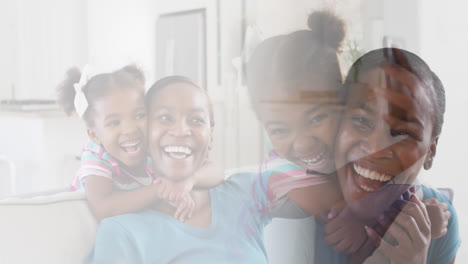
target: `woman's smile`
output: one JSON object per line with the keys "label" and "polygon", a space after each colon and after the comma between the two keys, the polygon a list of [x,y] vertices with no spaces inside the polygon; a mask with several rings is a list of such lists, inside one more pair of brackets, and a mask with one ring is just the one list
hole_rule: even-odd
{"label": "woman's smile", "polygon": [[422,129],[424,127],[429,128],[433,126],[428,96],[423,85],[412,87],[403,87],[395,81],[393,86],[388,87],[386,83],[382,83],[378,77],[386,75],[381,69],[377,68],[361,74],[357,83],[351,87],[352,94],[348,100],[346,111],[344,112],[336,146],[336,151],[338,174],[344,197],[350,203],[356,202],[375,192],[393,180],[395,183],[404,184],[412,183],[417,175],[428,152],[431,144],[431,129]]}
{"label": "woman's smile", "polygon": [[210,115],[209,101],[205,94],[199,88],[187,83],[174,83],[159,89],[153,93],[149,101],[149,140],[151,156],[158,174],[176,181],[185,179],[190,176],[203,165],[206,160],[212,139],[212,129]]}

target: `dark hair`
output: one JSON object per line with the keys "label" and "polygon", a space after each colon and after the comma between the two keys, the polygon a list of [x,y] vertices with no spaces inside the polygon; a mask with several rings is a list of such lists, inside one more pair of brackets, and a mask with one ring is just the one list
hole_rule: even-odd
{"label": "dark hair", "polygon": [[247,84],[252,102],[255,105],[262,95],[268,95],[273,87],[283,89],[282,85],[288,90],[288,83],[293,83],[310,87],[317,80],[323,80],[330,84],[337,89],[342,85],[342,78],[341,71],[337,56],[345,34],[345,29],[344,22],[329,11],[317,11],[310,14],[308,18],[308,24],[309,30],[304,30],[296,31],[287,35],[281,35],[269,38],[261,43],[255,50],[247,65]]}
{"label": "dark hair", "polygon": [[[144,90],[145,79],[144,75],[140,69],[134,65],[128,65],[114,72],[99,74],[91,78],[85,85],[82,90],[88,102],[89,106],[83,116],[83,119],[86,123],[88,127],[92,127],[94,124],[92,116],[93,108],[93,104],[97,99],[109,94],[117,89],[140,89],[143,94]],[[64,110],[67,115],[70,115],[75,112],[74,100],[76,92],[75,93],[74,84],[79,82],[82,73],[75,67],[68,70],[64,81],[58,85],[57,89],[58,103]]]}
{"label": "dark hair", "polygon": [[173,84],[181,83],[185,83],[197,88],[206,96],[208,102],[208,106],[210,121],[210,127],[214,127],[215,122],[214,117],[213,105],[211,99],[207,93],[205,89],[202,88],[192,80],[189,78],[184,76],[180,76],[174,75],[176,76],[168,76],[161,79],[157,81],[150,87],[145,96],[145,104],[147,108],[147,112],[150,114],[151,102],[156,93],[163,88]]}
{"label": "dark hair", "polygon": [[445,106],[445,90],[443,85],[439,78],[421,58],[410,52],[402,49],[394,48],[382,48],[370,51],[362,56],[354,62],[349,71],[344,86],[344,99],[345,101],[351,92],[352,86],[357,80],[360,74],[364,73],[372,69],[387,65],[397,65],[416,75],[423,83],[425,87],[429,89],[429,93],[434,109],[434,119],[433,136],[437,136],[441,133],[444,120]]}

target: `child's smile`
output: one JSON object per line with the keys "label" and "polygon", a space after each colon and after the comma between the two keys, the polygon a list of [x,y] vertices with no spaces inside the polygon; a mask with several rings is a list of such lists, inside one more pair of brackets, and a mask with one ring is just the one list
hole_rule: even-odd
{"label": "child's smile", "polygon": [[336,131],[339,120],[340,109],[334,104],[317,100],[313,97],[305,99],[292,90],[278,96],[278,98],[271,96],[268,101],[259,104],[257,111],[260,119],[267,133],[276,152],[283,157],[297,164],[313,173],[324,174],[329,174],[335,171],[333,151]]}
{"label": "child's smile", "polygon": [[147,126],[146,113],[143,94],[139,90],[123,89],[100,99],[96,100],[92,110],[95,112],[95,126],[89,129],[91,138],[96,142],[103,145],[106,150],[123,164],[129,167],[139,166],[145,161],[146,153],[146,132]]}

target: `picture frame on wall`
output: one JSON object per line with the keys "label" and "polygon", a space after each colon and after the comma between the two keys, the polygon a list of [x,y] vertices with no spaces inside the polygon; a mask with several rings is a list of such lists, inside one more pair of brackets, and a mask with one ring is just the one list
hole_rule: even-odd
{"label": "picture frame on wall", "polygon": [[197,9],[161,14],[157,20],[156,33],[156,78],[159,79],[166,76],[175,75],[182,75],[190,78],[203,87],[207,87],[207,56],[206,33],[206,8]]}

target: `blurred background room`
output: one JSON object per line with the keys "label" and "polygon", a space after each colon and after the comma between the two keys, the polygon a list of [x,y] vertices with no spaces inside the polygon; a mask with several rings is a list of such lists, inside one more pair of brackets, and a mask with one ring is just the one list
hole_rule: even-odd
{"label": "blurred background room", "polygon": [[[213,100],[216,121],[214,145],[211,158],[226,169],[258,164],[262,160],[267,144],[264,133],[251,109],[243,75],[245,62],[257,44],[264,38],[306,28],[307,15],[312,11],[325,8],[333,11],[346,21],[347,33],[340,59],[344,74],[355,59],[365,52],[382,46],[384,37],[392,44],[416,53],[423,58],[440,77],[446,88],[447,100],[446,118],[434,166],[431,170],[423,172],[422,181],[437,187],[453,188],[455,195],[454,204],[458,211],[462,238],[468,240],[468,232],[466,227],[468,194],[464,189],[468,174],[464,165],[468,143],[464,138],[468,135],[467,109],[468,91],[465,86],[468,37],[467,3],[463,1],[407,0],[148,0],[0,0],[0,197],[28,193],[67,188],[78,167],[81,149],[88,139],[83,122],[76,116],[66,116],[57,105],[55,88],[70,67],[90,64],[96,73],[112,71],[132,62],[143,69],[147,78],[147,89],[155,80],[168,75],[186,75],[205,87]],[[468,263],[464,242],[457,256],[457,263]]]}

